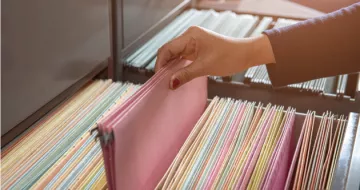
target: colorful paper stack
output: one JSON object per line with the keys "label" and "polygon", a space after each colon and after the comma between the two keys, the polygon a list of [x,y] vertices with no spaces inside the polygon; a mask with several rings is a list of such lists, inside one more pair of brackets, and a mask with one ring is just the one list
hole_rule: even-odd
{"label": "colorful paper stack", "polygon": [[[157,189],[330,189],[346,126],[347,120],[341,115],[338,120],[332,113],[326,113],[319,117],[313,112],[308,112],[298,126],[300,116],[296,114],[294,109],[270,105],[265,106],[251,102],[215,97],[207,107],[200,118],[192,129],[189,135],[184,137],[185,142],[179,145],[179,150],[164,149],[164,144],[154,144],[155,141],[143,142],[144,148],[153,142],[156,151],[174,152],[175,159],[171,160],[160,176],[161,180],[156,181]],[[6,189],[104,189],[109,188],[106,176],[100,144],[94,140],[96,135],[89,132],[101,118],[115,112],[115,108],[136,91],[140,86],[127,83],[114,83],[110,80],[93,82],[62,104],[8,145],[2,149],[1,181],[1,188]],[[134,142],[130,144],[122,143],[123,147],[133,147],[140,142]],[[125,133],[121,133],[122,137],[120,143],[127,138]],[[144,156],[143,152],[137,151],[139,158]],[[143,133],[140,129],[139,133],[148,137],[148,133]],[[132,165],[125,161],[121,166]],[[120,158],[127,155],[119,154]],[[152,161],[157,162],[154,156]],[[137,170],[143,171],[141,167]],[[114,179],[119,176],[115,174]]]}
{"label": "colorful paper stack", "polygon": [[315,117],[314,113],[308,113],[303,126],[299,142],[297,148],[297,153],[290,170],[291,175],[288,178],[287,188],[292,185],[292,189],[331,189],[331,184],[334,176],[335,168],[338,158],[347,121],[341,115],[338,120],[330,113],[323,114],[318,128],[315,128]]}
{"label": "colorful paper stack", "polygon": [[[182,147],[171,165],[155,189],[289,189],[293,188],[300,189],[324,189],[330,187],[346,122],[342,116],[336,121],[334,115],[324,114],[318,127],[314,126],[315,116],[312,111],[307,114],[300,134],[296,135],[294,124],[295,118],[299,119],[292,107],[286,110],[282,107],[268,105],[264,108],[260,103],[257,107],[255,103],[238,101],[230,99],[223,99],[215,98],[210,104]],[[311,144],[312,135],[317,133],[316,141]]]}
{"label": "colorful paper stack", "polygon": [[109,80],[104,81],[101,80],[93,82],[62,104],[47,116],[30,128],[23,134],[2,150],[1,181],[1,189],[99,189],[106,186],[106,181],[103,164],[101,149],[98,142],[94,140],[96,134],[90,135],[89,130],[96,126],[97,120],[115,104],[120,103],[135,91],[137,90],[139,86],[126,83],[114,83]]}
{"label": "colorful paper stack", "polygon": [[[277,187],[283,188],[287,175],[287,169],[290,162],[293,151],[289,146],[293,129],[295,116],[295,110],[291,108],[284,111],[283,107],[278,107],[269,105],[264,108],[260,103],[257,107],[254,103],[237,101],[229,99],[223,99],[215,98],[208,107],[206,111],[181,149],[179,153],[158,186],[159,189],[239,189],[251,188],[256,189],[263,188],[267,189],[271,188],[274,184],[269,182],[277,181]],[[280,158],[283,161],[279,163]]]}

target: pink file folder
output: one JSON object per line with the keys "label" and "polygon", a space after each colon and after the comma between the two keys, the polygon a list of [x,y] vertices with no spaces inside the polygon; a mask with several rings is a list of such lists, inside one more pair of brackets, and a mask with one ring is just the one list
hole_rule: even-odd
{"label": "pink file folder", "polygon": [[298,160],[300,156],[299,153],[300,155],[301,148],[305,133],[306,127],[304,122],[304,124],[300,134],[293,157],[291,163],[288,173],[288,174],[285,185],[284,189],[287,190],[289,190],[292,185],[293,179],[296,172],[296,166],[298,162]]}
{"label": "pink file folder", "polygon": [[133,95],[126,101],[117,107],[109,114],[99,122],[98,126],[101,133],[113,133],[113,140],[106,145],[102,145],[106,172],[109,189],[141,190],[148,189],[154,189],[156,185],[165,173],[192,129],[202,114],[206,106],[207,96],[207,77],[198,78],[193,80],[174,91],[169,89],[169,83],[171,75],[179,69],[190,63],[186,61],[182,60],[177,63],[172,63],[168,66],[157,73],[148,81]]}
{"label": "pink file folder", "polygon": [[295,118],[295,114],[293,113],[288,116],[291,118],[289,118],[285,127],[286,130],[284,134],[281,138],[279,146],[277,149],[273,158],[270,170],[268,171],[268,175],[263,187],[265,189],[273,189],[275,190],[280,189],[284,189],[289,171],[291,166],[291,162],[294,155],[295,149],[291,149],[290,144],[291,139],[293,132]]}
{"label": "pink file folder", "polygon": [[[112,131],[112,122],[115,122],[117,117],[119,117],[128,111],[127,110],[131,108],[131,106],[134,106],[134,102],[140,100],[139,96],[140,97],[146,94],[147,91],[154,86],[154,84],[158,83],[160,78],[164,77],[164,72],[168,70],[169,69],[162,69],[147,82],[135,93],[122,104],[118,105],[113,111],[106,116],[103,120],[99,121],[98,126],[101,132],[104,133],[111,133]],[[115,174],[115,168],[112,160],[114,159],[113,155],[114,155],[113,143],[110,143],[106,146],[102,146],[104,160],[105,170],[106,170],[107,184],[109,189],[115,189],[115,178],[114,180]]]}
{"label": "pink file folder", "polygon": [[[123,110],[126,110],[130,108],[132,103],[138,99],[140,99],[138,97],[145,93],[149,88],[151,86],[156,82],[165,70],[166,69],[163,69],[157,73],[154,77],[142,86],[142,88],[140,89],[129,98],[122,104],[119,105],[110,113],[98,123],[98,126],[102,134],[103,133],[110,133],[112,132],[111,123],[112,121],[116,121],[116,117],[121,115],[126,112]],[[113,143],[109,143],[109,144],[105,146],[103,144],[102,146],[104,161],[105,168],[107,180],[107,184],[109,189],[115,189],[115,178],[114,180],[115,174],[115,168],[112,160],[114,159],[113,156],[114,155],[113,150]]]}

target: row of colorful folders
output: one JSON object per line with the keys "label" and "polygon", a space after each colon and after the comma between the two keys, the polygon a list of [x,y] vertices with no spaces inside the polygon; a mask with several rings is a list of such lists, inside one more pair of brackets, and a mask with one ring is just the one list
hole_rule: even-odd
{"label": "row of colorful folders", "polygon": [[[332,114],[326,113],[321,117],[321,121],[316,120],[313,112],[309,112],[300,126],[296,126],[294,122],[296,117],[294,109],[275,106],[258,104],[223,98],[214,98],[196,125],[166,173],[158,185],[157,189],[272,189],[329,189],[331,183],[345,128],[346,120],[341,117],[336,119]],[[96,122],[107,113],[111,112],[113,106],[122,102],[140,87],[127,83],[116,83],[98,80],[93,82],[64,103],[12,142],[2,150],[1,181],[1,189],[107,189],[100,144],[95,141],[95,134],[91,135],[88,131],[96,126]]]}
{"label": "row of colorful folders", "polygon": [[255,105],[255,103],[215,98],[208,107],[182,147],[169,168],[155,189],[272,189],[276,190],[285,189],[330,189],[339,152],[346,124],[346,120],[342,117],[335,119],[334,115],[326,112],[320,119],[316,119],[314,112],[307,113],[301,125],[295,125],[295,119],[300,119],[292,108],[284,110],[284,107]]}
{"label": "row of colorful folders", "polygon": [[2,160],[1,169],[1,189],[101,189],[106,188],[106,180],[100,144],[94,140],[96,134],[90,135],[89,130],[96,126],[97,120],[116,104],[120,103],[140,87],[139,86],[126,83],[114,83],[110,80],[104,81],[101,80],[93,82],[79,92],[56,109],[45,118],[37,123],[3,149],[1,151]]}

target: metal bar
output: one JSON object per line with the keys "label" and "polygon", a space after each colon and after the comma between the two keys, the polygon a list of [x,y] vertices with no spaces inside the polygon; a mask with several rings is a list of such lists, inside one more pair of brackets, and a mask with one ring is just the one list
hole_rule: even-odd
{"label": "metal bar", "polygon": [[343,139],[342,145],[340,151],[339,158],[337,162],[333,181],[331,187],[331,189],[341,190],[346,189],[347,179],[348,181],[348,176],[350,168],[351,159],[354,152],[354,143],[356,135],[357,126],[359,121],[359,115],[356,113],[350,113],[349,115],[348,122],[346,126],[345,133]]}
{"label": "metal bar", "polygon": [[109,9],[110,15],[110,27],[111,49],[111,56],[112,72],[113,80],[116,81],[121,80],[122,78],[123,67],[121,59],[122,59],[122,51],[121,51],[124,45],[123,42],[124,42],[123,21],[123,1],[121,0],[111,0],[109,1],[110,7],[109,5],[110,11]]}
{"label": "metal bar", "polygon": [[355,140],[353,149],[353,153],[356,153],[352,155],[349,172],[348,178],[346,186],[346,189],[359,189],[360,187],[360,180],[359,176],[360,166],[360,153],[359,155],[360,147],[360,122],[358,122],[357,129],[355,136]]}
{"label": "metal bar", "polygon": [[337,80],[336,94],[338,94],[339,96],[342,82],[342,75],[340,75],[337,77],[338,81]]}
{"label": "metal bar", "polygon": [[348,79],[348,75],[343,75],[343,78],[341,88],[341,94],[344,95],[346,90],[347,81]]}
{"label": "metal bar", "polygon": [[325,93],[326,84],[328,79],[329,78],[324,78],[323,84],[322,87],[322,92]]}

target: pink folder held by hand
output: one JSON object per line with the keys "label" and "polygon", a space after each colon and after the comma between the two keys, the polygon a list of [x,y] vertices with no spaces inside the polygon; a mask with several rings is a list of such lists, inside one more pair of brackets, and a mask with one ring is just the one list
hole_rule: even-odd
{"label": "pink folder held by hand", "polygon": [[201,116],[206,106],[207,96],[207,78],[203,77],[195,79],[184,85],[176,90],[170,90],[169,85],[170,77],[178,70],[190,63],[186,61],[182,60],[178,62],[170,64],[165,68],[158,72],[124,103],[112,110],[112,112],[102,119],[98,125],[101,134],[111,134],[111,139],[106,143],[102,143],[102,147],[108,184],[109,189],[139,190],[154,189],[168,168],[198,120]]}

